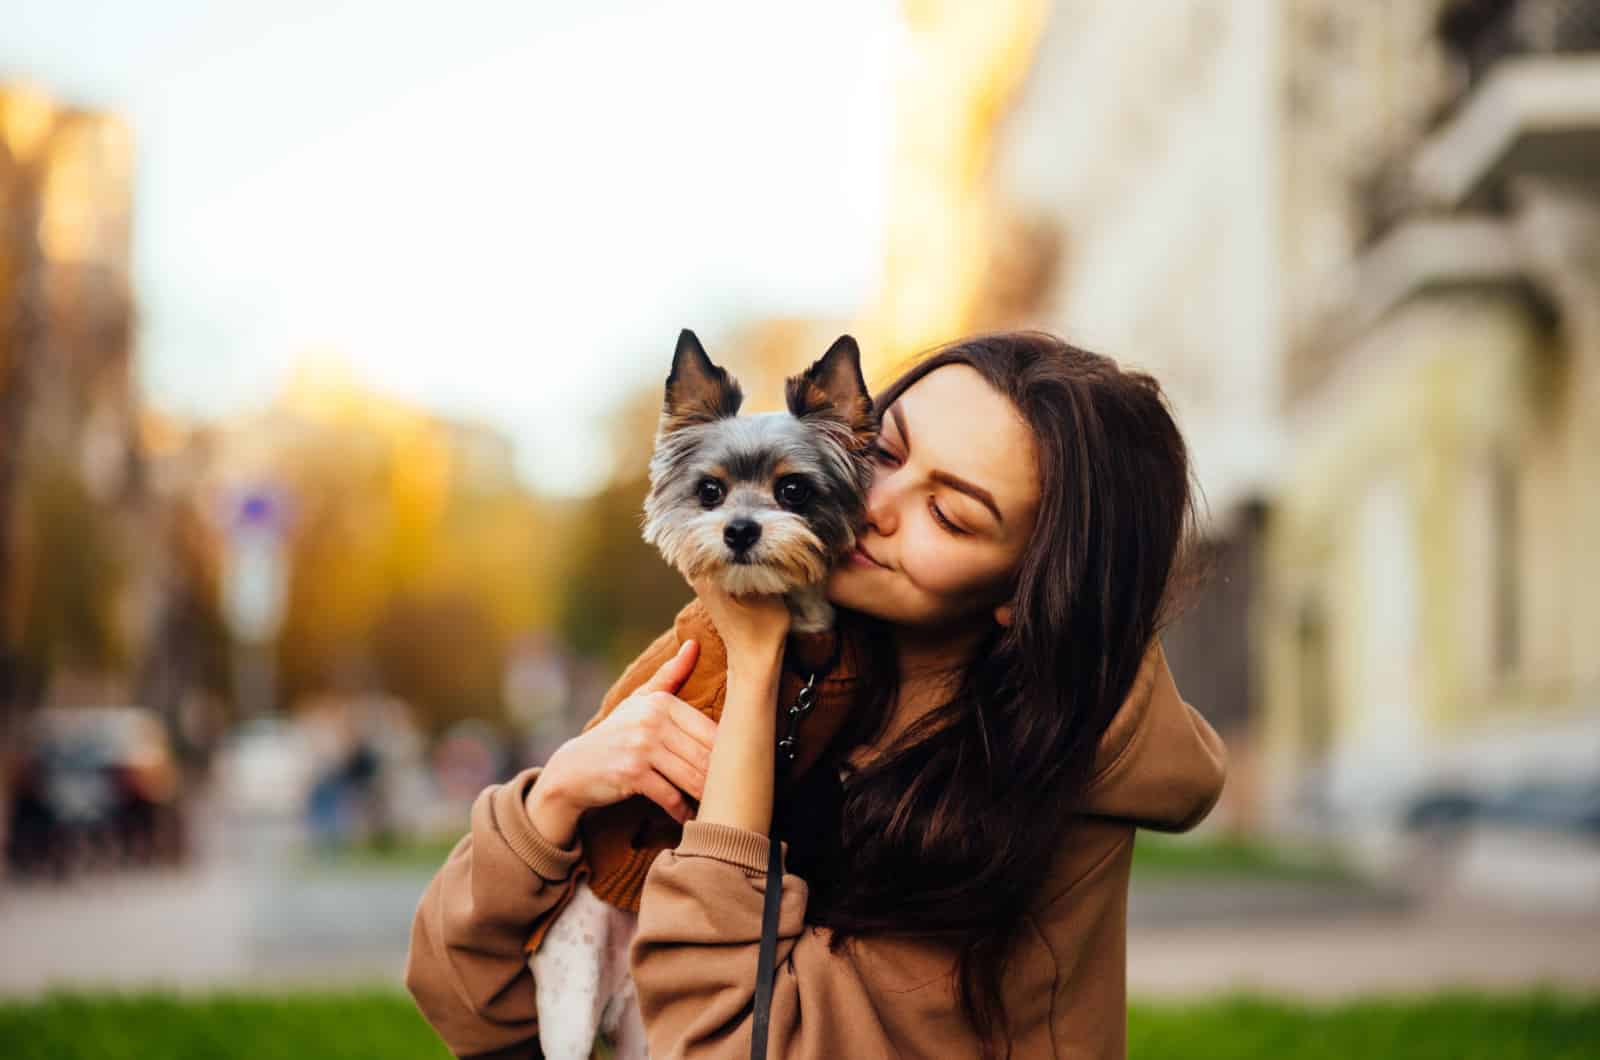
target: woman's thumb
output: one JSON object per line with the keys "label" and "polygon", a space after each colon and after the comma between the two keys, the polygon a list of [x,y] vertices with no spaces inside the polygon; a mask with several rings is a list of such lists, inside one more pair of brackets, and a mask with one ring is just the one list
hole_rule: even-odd
{"label": "woman's thumb", "polygon": [[674,655],[661,664],[646,684],[646,690],[651,691],[662,690],[671,692],[676,690],[692,671],[697,655],[697,644],[692,638],[684,641]]}

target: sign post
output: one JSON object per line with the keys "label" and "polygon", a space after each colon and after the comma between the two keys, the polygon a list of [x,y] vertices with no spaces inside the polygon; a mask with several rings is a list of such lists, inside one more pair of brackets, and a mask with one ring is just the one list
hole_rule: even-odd
{"label": "sign post", "polygon": [[233,637],[236,692],[241,718],[272,714],[276,706],[275,640],[284,620],[287,602],[287,560],[285,542],[290,510],[285,492],[269,484],[257,484],[238,493],[230,502],[226,522],[226,547],[221,580],[222,611]]}

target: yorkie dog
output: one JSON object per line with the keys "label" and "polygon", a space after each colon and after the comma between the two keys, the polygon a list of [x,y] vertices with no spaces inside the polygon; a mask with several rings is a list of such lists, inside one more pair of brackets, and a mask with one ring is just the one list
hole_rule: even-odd
{"label": "yorkie dog", "polygon": [[649,468],[650,488],[644,504],[643,537],[689,580],[710,572],[730,594],[783,593],[796,634],[831,629],[834,614],[822,587],[830,568],[853,550],[873,472],[866,450],[876,432],[876,416],[861,373],[858,347],[852,336],[841,336],[806,372],[786,379],[786,410],[737,417],[743,394],[737,381],[710,360],[693,332],[686,329],[679,336]]}
{"label": "yorkie dog", "polygon": [[[824,595],[826,575],[855,548],[873,472],[869,452],[880,424],[861,372],[859,348],[851,336],[841,336],[806,371],[785,380],[786,410],[738,416],[743,394],[738,382],[710,359],[691,330],[680,332],[654,441],[642,533],[687,580],[710,574],[729,594],[782,593],[791,614],[791,631],[800,634],[823,632],[834,626],[834,611]],[[646,1057],[644,1036],[627,964],[638,915],[599,899],[582,877],[528,959],[535,978],[541,1046],[551,1060],[584,1060],[601,1037],[619,1060]]]}

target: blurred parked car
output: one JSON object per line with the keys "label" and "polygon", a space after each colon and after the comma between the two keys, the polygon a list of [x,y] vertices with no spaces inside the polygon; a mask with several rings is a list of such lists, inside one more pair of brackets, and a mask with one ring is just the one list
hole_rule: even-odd
{"label": "blurred parked car", "polygon": [[6,862],[11,871],[26,873],[48,871],[59,876],[91,865],[175,863],[183,857],[186,839],[185,822],[180,800],[180,773],[166,729],[152,711],[132,706],[41,709],[29,719],[12,779],[11,818],[7,831]]}
{"label": "blurred parked car", "polygon": [[1600,777],[1583,780],[1541,780],[1524,783],[1489,801],[1481,814],[1485,819],[1504,826],[1536,828],[1600,844]]}
{"label": "blurred parked car", "polygon": [[1600,776],[1535,779],[1496,789],[1477,788],[1461,784],[1434,787],[1418,794],[1403,809],[1398,818],[1408,842],[1402,873],[1420,889],[1450,888],[1550,907],[1560,903],[1591,910],[1600,894]]}
{"label": "blurred parked car", "polygon": [[1401,821],[1408,832],[1437,837],[1453,836],[1475,826],[1542,831],[1570,838],[1600,843],[1600,778],[1534,779],[1501,790],[1489,791],[1460,787],[1442,787],[1429,790],[1414,798],[1403,811]]}
{"label": "blurred parked car", "polygon": [[1406,831],[1417,834],[1437,836],[1451,834],[1470,825],[1478,817],[1489,797],[1484,793],[1464,788],[1435,788],[1418,795],[1402,811],[1401,822]]}

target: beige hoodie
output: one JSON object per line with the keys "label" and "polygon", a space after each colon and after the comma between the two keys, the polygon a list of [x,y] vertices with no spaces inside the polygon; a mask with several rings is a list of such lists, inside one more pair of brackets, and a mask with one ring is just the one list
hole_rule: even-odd
{"label": "beige hoodie", "polygon": [[[1109,1060],[1126,1056],[1126,901],[1135,828],[1182,832],[1201,822],[1221,796],[1227,750],[1211,725],[1179,695],[1157,641],[1102,740],[1081,811],[1064,821],[1054,868],[1027,912],[1028,931],[1009,962],[1002,988],[1016,1056]],[[563,897],[581,850],[557,848],[532,827],[523,801],[540,768],[535,767],[481,793],[472,808],[470,828],[424,892],[413,925],[405,982],[425,1017],[457,1056],[538,1057],[535,992],[524,946],[532,928]],[[747,1058],[768,840],[762,833],[690,819],[677,846],[656,857],[646,876],[630,963],[653,1058]],[[953,948],[935,942],[879,938],[853,940],[837,955],[829,953],[827,930],[806,925],[807,882],[784,874],[769,1054],[778,1060],[892,1057],[964,1057],[978,1054],[978,1043],[955,997]]]}

